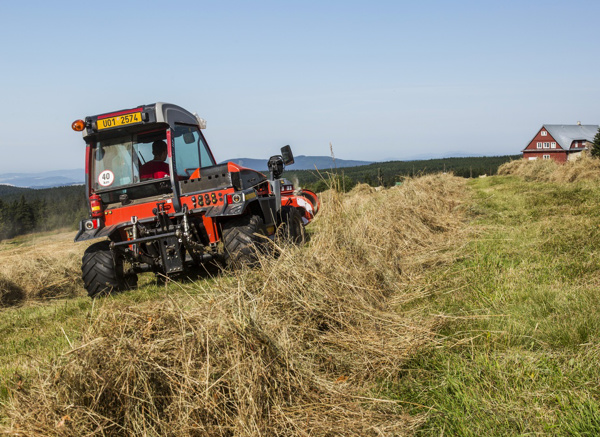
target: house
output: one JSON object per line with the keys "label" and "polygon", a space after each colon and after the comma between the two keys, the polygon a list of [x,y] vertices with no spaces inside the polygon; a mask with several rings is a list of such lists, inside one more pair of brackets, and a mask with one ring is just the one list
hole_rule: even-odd
{"label": "house", "polygon": [[558,162],[564,162],[578,158],[584,150],[590,149],[595,136],[598,133],[599,125],[582,125],[579,123],[575,125],[543,125],[524,150],[522,150],[524,159],[528,160],[545,159],[552,159]]}

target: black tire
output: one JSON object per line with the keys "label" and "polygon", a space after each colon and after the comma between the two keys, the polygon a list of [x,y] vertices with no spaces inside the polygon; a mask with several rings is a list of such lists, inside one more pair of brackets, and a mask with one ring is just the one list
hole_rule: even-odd
{"label": "black tire", "polygon": [[277,238],[283,242],[298,245],[302,245],[306,240],[302,217],[300,213],[295,207],[289,206],[283,206],[280,212],[280,220],[277,233]]}
{"label": "black tire", "polygon": [[224,259],[226,266],[236,268],[244,266],[254,266],[258,261],[258,256],[264,249],[266,242],[265,232],[263,219],[259,216],[255,215],[245,215],[225,222],[222,226],[222,236],[224,247]]}
{"label": "black tire", "polygon": [[119,259],[116,263],[113,258],[113,254],[110,248],[110,241],[100,241],[89,246],[84,253],[82,260],[82,277],[84,284],[89,296],[93,298],[104,295],[137,287],[137,275],[130,274],[125,277],[123,270],[123,261]]}

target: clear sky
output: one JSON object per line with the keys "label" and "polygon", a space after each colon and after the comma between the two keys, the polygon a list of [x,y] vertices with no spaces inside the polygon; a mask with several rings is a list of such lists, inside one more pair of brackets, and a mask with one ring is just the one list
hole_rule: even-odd
{"label": "clear sky", "polygon": [[69,127],[73,119],[159,101],[178,104],[208,120],[205,134],[218,160],[244,157],[267,158],[289,143],[297,155],[328,155],[331,141],[337,158],[370,160],[407,159],[415,156],[466,153],[496,155],[519,153],[543,123],[600,124],[600,35],[596,24],[600,16],[600,2],[577,0],[464,1],[460,0],[382,1],[227,1],[42,1],[0,2],[0,173],[84,168],[83,139]]}

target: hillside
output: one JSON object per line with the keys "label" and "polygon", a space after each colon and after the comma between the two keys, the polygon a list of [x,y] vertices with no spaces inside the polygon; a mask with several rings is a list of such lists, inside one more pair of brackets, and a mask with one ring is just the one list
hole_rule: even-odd
{"label": "hillside", "polygon": [[86,196],[83,186],[71,186],[40,189],[31,189],[0,185],[0,240],[38,231],[48,231],[58,229],[76,229],[80,220],[88,216]]}
{"label": "hillside", "polygon": [[24,194],[26,195],[35,191],[30,188],[17,187],[10,185],[0,184],[0,198],[3,198],[4,200],[17,198]]}
{"label": "hillside", "polygon": [[[402,186],[377,191],[363,184],[346,194],[325,192],[322,211],[310,228],[312,241],[304,248],[287,247],[278,259],[265,258],[258,269],[214,276],[201,273],[183,283],[156,283],[151,274],[141,277],[139,290],[92,302],[83,296],[76,265],[85,246],[68,243],[68,233],[0,243],[0,286],[12,292],[0,319],[0,418],[2,432],[29,435],[133,435],[149,429],[156,435],[469,435],[597,435],[600,430],[600,371],[596,363],[600,349],[600,303],[596,297],[600,270],[599,189],[596,179],[561,182],[531,181],[514,174],[467,180],[445,174],[406,179]],[[45,289],[42,284],[59,284]]]}
{"label": "hillside", "polygon": [[[513,160],[522,160],[522,155],[507,155],[508,156],[450,158],[412,161],[391,161],[346,168],[337,168],[338,177],[345,176],[347,189],[351,189],[356,183],[364,183],[374,186],[392,186],[407,177],[444,172],[450,172],[457,176],[468,178],[483,175],[495,175],[499,166]],[[292,166],[287,169],[284,176],[291,180],[297,180],[301,186],[315,190],[320,192],[327,187],[326,180],[332,172],[329,168],[314,170],[297,171]]]}
{"label": "hillside", "polygon": [[[23,196],[30,201],[45,199],[62,199],[77,196],[81,198],[85,191],[82,185],[45,188],[27,188],[4,185],[0,185],[0,199],[4,202],[10,202],[19,200]],[[85,198],[82,199],[85,203]]]}

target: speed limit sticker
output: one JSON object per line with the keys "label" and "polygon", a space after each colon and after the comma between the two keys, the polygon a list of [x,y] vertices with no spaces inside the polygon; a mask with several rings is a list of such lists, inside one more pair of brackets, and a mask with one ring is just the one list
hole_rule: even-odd
{"label": "speed limit sticker", "polygon": [[113,172],[109,170],[106,170],[99,174],[98,181],[99,185],[104,186],[102,187],[107,187],[113,184],[115,178]]}

